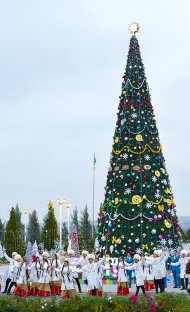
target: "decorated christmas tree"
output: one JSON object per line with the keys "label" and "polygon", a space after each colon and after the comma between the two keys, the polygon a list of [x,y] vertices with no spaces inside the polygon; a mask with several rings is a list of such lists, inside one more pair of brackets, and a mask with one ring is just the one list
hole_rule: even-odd
{"label": "decorated christmas tree", "polygon": [[80,255],[79,251],[78,238],[78,234],[76,228],[77,227],[74,227],[71,233],[71,250],[72,248],[75,252],[75,255],[78,256]]}
{"label": "decorated christmas tree", "polygon": [[125,255],[129,251],[134,252],[151,251],[161,245],[167,246],[170,248],[177,248],[181,242],[182,237],[180,226],[176,214],[176,208],[168,174],[166,168],[153,108],[150,97],[148,85],[136,35],[139,29],[139,23],[134,23],[129,26],[132,36],[130,42],[126,68],[123,78],[121,95],[118,109],[116,126],[113,145],[110,160],[110,166],[108,170],[106,190],[104,203],[101,205],[98,220],[98,232],[97,232],[101,250],[105,249],[113,256]]}
{"label": "decorated christmas tree", "polygon": [[33,247],[31,243],[29,242],[28,241],[26,249],[26,253],[25,255],[30,261],[32,259],[33,251]]}

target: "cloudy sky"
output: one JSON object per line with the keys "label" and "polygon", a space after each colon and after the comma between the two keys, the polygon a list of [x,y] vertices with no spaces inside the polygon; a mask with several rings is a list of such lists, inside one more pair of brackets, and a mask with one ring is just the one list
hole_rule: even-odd
{"label": "cloudy sky", "polygon": [[[27,209],[31,212],[35,207],[41,221],[47,210],[48,199],[69,198],[80,210],[87,204],[92,208],[92,161],[94,151],[97,157],[95,204],[97,214],[99,205],[103,199],[107,170],[112,144],[112,138],[115,128],[117,109],[130,38],[128,26],[133,20],[141,22],[141,29],[138,38],[150,88],[162,145],[179,215],[189,215],[189,190],[190,166],[189,162],[190,144],[190,104],[189,100],[190,80],[189,76],[190,64],[190,32],[189,28],[190,12],[189,0],[162,0],[158,1],[144,0],[129,1],[125,0],[66,0],[36,0],[20,1],[0,0],[0,152],[1,156],[0,167],[0,217],[5,221],[8,217],[10,208],[18,202],[21,210]],[[56,206],[56,216],[60,215]]]}

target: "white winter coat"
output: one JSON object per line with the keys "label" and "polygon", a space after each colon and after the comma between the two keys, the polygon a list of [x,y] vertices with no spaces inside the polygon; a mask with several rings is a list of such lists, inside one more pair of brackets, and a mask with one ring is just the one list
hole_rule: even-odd
{"label": "white winter coat", "polygon": [[143,271],[144,262],[142,261],[138,261],[137,263],[133,263],[132,265],[127,267],[127,270],[133,270],[135,271],[136,281],[136,285],[139,286],[143,286],[144,284],[144,269]]}
{"label": "white winter coat", "polygon": [[190,259],[190,257],[181,257],[178,262],[175,263],[171,263],[172,266],[176,266],[180,265],[180,278],[188,278],[189,275],[186,274],[186,266],[188,262]]}
{"label": "white winter coat", "polygon": [[49,263],[45,262],[41,264],[41,268],[40,277],[38,282],[44,284],[42,283],[47,283],[47,285],[50,281],[50,268]]}
{"label": "white winter coat", "polygon": [[10,278],[11,280],[11,268],[14,264],[14,259],[9,257],[5,252],[4,255],[4,256],[6,259],[10,264],[8,269],[7,278]]}
{"label": "white winter coat", "polygon": [[60,279],[60,272],[57,270],[56,269],[62,270],[61,269],[62,267],[60,262],[61,261],[57,260],[57,264],[56,265],[56,260],[54,259],[51,264],[51,281],[59,281]]}
{"label": "white winter coat", "polygon": [[11,282],[17,282],[19,274],[19,270],[21,263],[17,261],[14,261],[14,262],[10,269],[10,274]]}
{"label": "white winter coat", "polygon": [[71,290],[75,289],[75,279],[77,275],[78,277],[78,274],[76,272],[72,271],[71,270],[69,267],[65,267],[63,266],[61,270],[62,281],[61,290]]}
{"label": "white winter coat", "polygon": [[41,273],[41,265],[38,261],[37,263],[32,263],[32,266],[30,268],[30,282],[34,283],[38,283]]}
{"label": "white winter coat", "polygon": [[145,257],[146,261],[145,263],[152,265],[153,271],[153,275],[156,280],[158,279],[162,279],[162,278],[166,277],[166,260],[168,259],[169,255],[168,253],[164,254],[164,253],[159,257],[155,258],[149,257]]}
{"label": "white winter coat", "polygon": [[26,263],[23,263],[19,268],[18,278],[17,280],[17,284],[25,284],[26,286],[27,282],[27,267]]}
{"label": "white winter coat", "polygon": [[106,258],[102,258],[101,260],[97,262],[93,262],[86,265],[80,270],[83,272],[85,272],[87,278],[88,284],[87,289],[90,290],[97,289],[101,287],[102,286],[100,276],[100,272],[99,271],[102,264],[105,259]]}

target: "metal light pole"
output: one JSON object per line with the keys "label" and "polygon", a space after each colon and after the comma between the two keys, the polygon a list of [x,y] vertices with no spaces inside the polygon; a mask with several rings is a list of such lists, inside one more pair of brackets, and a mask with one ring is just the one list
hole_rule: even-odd
{"label": "metal light pole", "polygon": [[57,204],[59,205],[60,213],[60,221],[59,219],[60,227],[60,248],[62,248],[62,208],[65,202],[65,200],[61,199],[57,199]]}
{"label": "metal light pole", "polygon": [[72,205],[71,204],[69,201],[65,201],[67,202],[63,205],[66,207],[67,211],[68,225],[68,244],[69,246],[70,236],[70,209]]}

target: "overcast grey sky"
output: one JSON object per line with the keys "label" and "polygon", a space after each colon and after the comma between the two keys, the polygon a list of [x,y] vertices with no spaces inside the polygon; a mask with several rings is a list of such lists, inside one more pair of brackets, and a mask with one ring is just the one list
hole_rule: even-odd
{"label": "overcast grey sky", "polygon": [[[103,199],[108,165],[112,144],[112,138],[115,128],[117,109],[130,38],[127,26],[133,21],[140,21],[141,30],[138,36],[151,94],[162,145],[179,215],[189,215],[189,189],[190,167],[189,162],[190,142],[189,138],[190,128],[190,80],[189,76],[190,66],[190,2],[183,0],[162,0],[158,1],[144,0],[129,1],[125,0],[74,0],[24,0],[0,1],[0,152],[1,156],[0,169],[0,217],[4,220],[8,218],[10,208],[18,202],[21,209],[37,210],[41,221],[46,212],[49,199],[61,197],[70,199],[79,209],[83,209],[86,203],[92,208],[92,161],[94,151],[97,159],[95,204],[97,214],[100,203]],[[56,216],[60,216],[56,207]]]}

